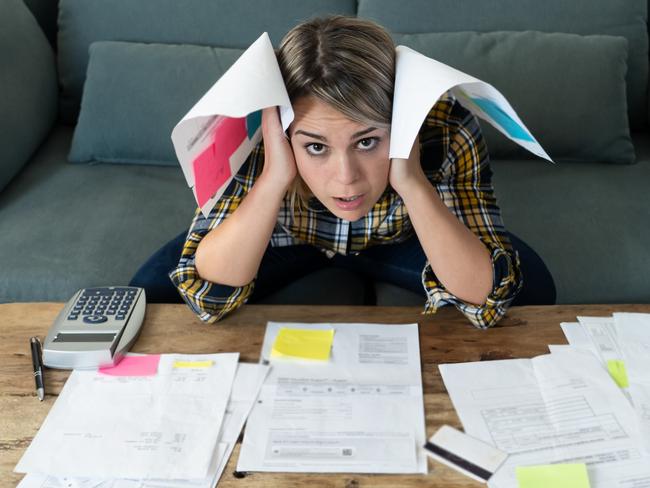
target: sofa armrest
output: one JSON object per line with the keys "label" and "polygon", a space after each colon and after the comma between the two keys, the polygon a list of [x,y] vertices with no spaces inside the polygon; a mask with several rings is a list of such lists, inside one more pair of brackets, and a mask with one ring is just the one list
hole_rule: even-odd
{"label": "sofa armrest", "polygon": [[50,131],[57,117],[58,103],[58,92],[55,57],[50,45],[34,17],[22,0],[1,0],[0,5],[0,83],[0,147],[2,151],[0,158],[0,191],[25,164]]}

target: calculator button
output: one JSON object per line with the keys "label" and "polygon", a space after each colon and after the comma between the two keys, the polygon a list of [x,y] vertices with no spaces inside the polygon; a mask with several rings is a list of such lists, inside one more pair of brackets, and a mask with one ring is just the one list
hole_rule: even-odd
{"label": "calculator button", "polygon": [[110,309],[105,313],[108,315],[114,315],[116,314],[116,310],[112,310]]}
{"label": "calculator button", "polygon": [[78,314],[74,314],[72,313],[68,316],[68,320],[76,320],[78,318]]}
{"label": "calculator button", "polygon": [[83,296],[96,297],[108,295],[112,295],[112,291],[104,288],[89,288],[84,291]]}
{"label": "calculator button", "polygon": [[92,310],[84,310],[83,313],[84,316],[89,316],[94,314],[94,311]]}
{"label": "calculator button", "polygon": [[83,321],[90,324],[97,324],[105,322],[108,320],[106,316],[100,315],[92,315],[84,317]]}
{"label": "calculator button", "polygon": [[117,316],[116,314],[116,319],[119,320],[124,320],[126,316],[123,314],[118,314]]}

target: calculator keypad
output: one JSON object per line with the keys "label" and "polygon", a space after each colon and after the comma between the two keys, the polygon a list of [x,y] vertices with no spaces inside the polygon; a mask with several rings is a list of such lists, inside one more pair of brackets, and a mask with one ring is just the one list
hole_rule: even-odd
{"label": "calculator keypad", "polygon": [[68,320],[77,321],[81,317],[86,324],[101,324],[106,322],[110,319],[121,321],[125,321],[134,303],[138,289],[114,287],[114,288],[104,287],[106,288],[91,288],[85,289],[79,297],[68,315]]}

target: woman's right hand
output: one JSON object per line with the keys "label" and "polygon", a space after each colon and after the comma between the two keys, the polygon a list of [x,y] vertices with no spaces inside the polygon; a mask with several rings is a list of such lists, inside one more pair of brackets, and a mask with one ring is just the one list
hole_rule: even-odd
{"label": "woman's right hand", "polygon": [[283,130],[277,106],[263,108],[262,121],[262,129],[264,145],[264,152],[265,156],[262,177],[287,190],[297,175],[297,169],[293,150]]}

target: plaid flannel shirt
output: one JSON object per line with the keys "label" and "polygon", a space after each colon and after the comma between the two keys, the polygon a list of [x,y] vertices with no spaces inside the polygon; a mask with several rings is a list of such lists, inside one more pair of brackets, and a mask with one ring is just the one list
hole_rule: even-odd
{"label": "plaid flannel shirt", "polygon": [[[481,240],[490,252],[493,266],[493,287],[485,303],[478,305],[463,301],[447,290],[437,279],[428,261],[422,272],[422,284],[427,297],[423,313],[434,313],[442,305],[453,304],[478,328],[487,328],[499,321],[523,284],[518,254],[514,251],[505,230],[493,191],[488,153],[477,118],[447,93],[430,110],[420,130],[421,163],[428,179],[451,212]],[[284,198],[270,241],[271,246],[286,246],[298,244],[311,244],[329,253],[353,254],[371,246],[401,242],[413,235],[414,231],[401,197],[389,187],[365,217],[351,223],[332,215],[318,200],[312,199],[307,210],[291,212],[289,197]],[[244,303],[253,291],[254,281],[242,287],[234,287],[206,281],[198,275],[194,262],[196,249],[202,238],[235,211],[260,174],[264,160],[263,142],[259,142],[206,219],[198,208],[189,230],[177,267],[168,274],[185,301],[203,322],[215,322]]]}

